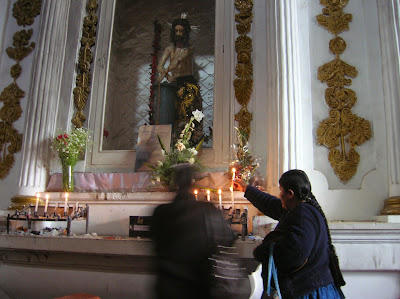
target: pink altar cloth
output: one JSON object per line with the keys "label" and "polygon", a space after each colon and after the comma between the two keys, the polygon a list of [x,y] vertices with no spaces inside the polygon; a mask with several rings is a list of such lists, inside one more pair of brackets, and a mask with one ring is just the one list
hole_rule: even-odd
{"label": "pink altar cloth", "polygon": [[[102,173],[80,172],[74,172],[74,192],[141,192],[160,191],[160,188],[155,188],[151,181],[151,174],[148,172],[126,173]],[[214,189],[229,190],[230,182],[225,172],[205,172],[196,174],[197,179],[194,186],[200,188],[207,188]],[[56,173],[51,175],[49,183],[46,190],[48,192],[62,192],[62,173]]]}

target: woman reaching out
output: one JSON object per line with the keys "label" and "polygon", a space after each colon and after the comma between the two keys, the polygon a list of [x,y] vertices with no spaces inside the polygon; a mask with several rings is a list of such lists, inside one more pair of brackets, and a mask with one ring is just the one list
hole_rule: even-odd
{"label": "woman reaching out", "polygon": [[345,284],[331,238],[325,214],[311,191],[311,184],[305,172],[301,170],[290,170],[283,174],[279,180],[280,188],[280,199],[249,185],[239,178],[234,181],[234,187],[241,191],[245,192],[244,196],[259,210],[267,216],[279,221],[274,231],[270,233],[264,238],[263,243],[256,248],[253,253],[256,260],[262,263],[263,267],[262,276],[264,283],[263,299],[266,294],[266,286],[267,282],[269,250],[270,244],[275,243],[273,255],[277,269],[279,285],[283,299],[290,298],[302,299],[321,298],[345,298],[340,288]]}

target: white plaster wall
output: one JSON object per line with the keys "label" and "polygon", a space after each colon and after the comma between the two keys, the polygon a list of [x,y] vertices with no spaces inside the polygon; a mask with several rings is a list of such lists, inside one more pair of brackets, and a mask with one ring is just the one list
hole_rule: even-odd
{"label": "white plaster wall", "polygon": [[[33,29],[33,34],[29,42],[36,42],[38,39],[38,30],[40,23],[40,15],[36,17],[33,25],[25,27],[18,26],[15,19],[12,15],[12,9],[15,1],[0,0],[0,48],[1,52],[0,59],[0,92],[2,92],[6,86],[12,83],[12,79],[10,75],[10,67],[15,64],[14,60],[9,59],[8,55],[4,52],[6,48],[12,46],[13,38],[14,33],[23,29],[27,30],[31,28]],[[0,181],[0,209],[4,209],[9,206],[11,198],[16,195],[18,188],[21,165],[22,152],[20,151],[14,155],[15,161],[14,165],[6,178]],[[27,102],[35,99],[30,99],[29,88],[32,68],[31,68],[35,51],[34,49],[20,64],[23,70],[21,76],[17,79],[17,83],[21,89],[25,91],[26,95],[20,102],[23,111],[19,120],[14,123],[14,127],[18,130],[19,133],[23,133],[25,124]]]}

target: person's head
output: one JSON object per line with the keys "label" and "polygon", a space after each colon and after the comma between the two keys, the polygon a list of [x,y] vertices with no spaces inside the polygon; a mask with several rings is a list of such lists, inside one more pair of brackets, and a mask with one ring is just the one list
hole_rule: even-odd
{"label": "person's head", "polygon": [[185,48],[189,45],[189,37],[191,29],[191,28],[190,24],[188,20],[184,18],[178,18],[180,19],[175,19],[172,24],[171,29],[170,39],[174,44],[175,45],[178,43],[182,43]]}
{"label": "person's head", "polygon": [[188,163],[183,163],[173,166],[175,169],[175,181],[178,193],[185,193],[190,192],[191,188],[192,188],[193,172],[194,170],[192,165]]}
{"label": "person's head", "polygon": [[280,187],[280,196],[282,203],[283,208],[290,210],[299,203],[306,201],[312,197],[311,186],[310,182],[306,173],[302,170],[294,169],[286,172],[282,175],[279,181]]}

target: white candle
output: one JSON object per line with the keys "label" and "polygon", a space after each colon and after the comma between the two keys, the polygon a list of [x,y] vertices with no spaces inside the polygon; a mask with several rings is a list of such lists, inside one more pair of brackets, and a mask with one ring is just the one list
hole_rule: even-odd
{"label": "white candle", "polygon": [[234,210],[234,196],[233,189],[234,188],[230,187],[231,195],[232,207],[233,212]]}
{"label": "white candle", "polygon": [[38,193],[37,192],[36,197],[35,211],[35,215],[36,214],[38,210],[38,206],[40,194]]}
{"label": "white candle", "polygon": [[219,199],[219,207],[221,211],[222,209],[222,197],[221,193],[222,193],[221,189],[218,189]]}
{"label": "white candle", "polygon": [[65,195],[65,199],[64,210],[64,214],[68,213],[67,212],[68,199],[68,195],[69,195],[66,191]]}
{"label": "white candle", "polygon": [[210,190],[207,190],[207,201],[210,201]]}
{"label": "white candle", "polygon": [[45,198],[46,196],[45,206],[44,213],[46,214],[47,213],[48,205],[49,198],[49,194],[46,194]]}
{"label": "white candle", "polygon": [[78,208],[79,204],[77,200],[75,210],[78,211]]}
{"label": "white candle", "polygon": [[198,191],[196,188],[194,191],[196,202],[198,199]]}
{"label": "white candle", "polygon": [[232,181],[231,188],[233,189],[234,182],[235,178],[236,169],[234,168],[232,168]]}

